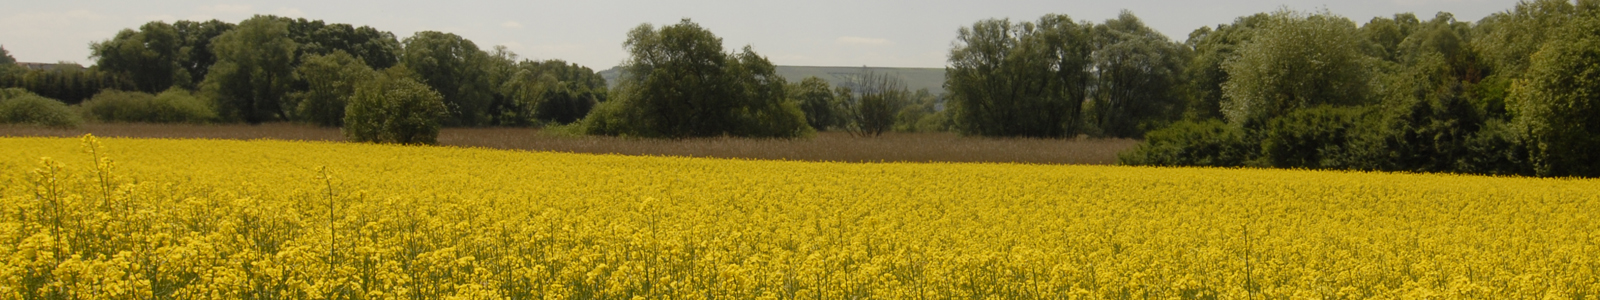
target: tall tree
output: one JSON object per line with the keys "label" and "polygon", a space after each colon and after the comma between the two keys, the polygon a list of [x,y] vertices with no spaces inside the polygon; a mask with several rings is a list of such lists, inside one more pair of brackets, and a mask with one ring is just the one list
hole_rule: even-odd
{"label": "tall tree", "polygon": [[911,94],[907,89],[903,79],[891,74],[874,72],[863,67],[861,72],[855,75],[840,95],[841,113],[845,121],[844,128],[855,136],[877,136],[894,128],[897,115],[909,102]]}
{"label": "tall tree", "polygon": [[285,105],[293,80],[296,43],[288,37],[287,23],[280,18],[264,15],[258,15],[240,23],[236,29],[216,37],[212,42],[212,52],[217,55],[218,60],[211,68],[202,86],[205,92],[215,97],[220,115],[226,118],[240,119],[252,124],[289,118],[292,108]]}
{"label": "tall tree", "polygon": [[1526,139],[1535,172],[1542,176],[1600,176],[1600,155],[1594,151],[1600,148],[1600,15],[1590,15],[1576,19],[1533,54],[1525,78],[1514,85],[1512,95],[1506,102],[1515,117],[1514,126]]}
{"label": "tall tree", "polygon": [[1129,11],[1123,11],[1117,19],[1109,20],[1093,28],[1095,48],[1092,55],[1095,84],[1091,114],[1097,128],[1104,135],[1116,137],[1141,137],[1145,131],[1155,129],[1174,119],[1181,111],[1183,101],[1179,98],[1178,86],[1181,82],[1182,64],[1185,59],[1183,49],[1165,36],[1146,26]]}
{"label": "tall tree", "polygon": [[180,79],[188,80],[189,76],[180,74],[179,58],[185,42],[174,26],[161,21],[152,21],[141,26],[138,31],[127,29],[122,30],[113,39],[91,43],[91,58],[98,59],[97,66],[108,71],[124,73],[135,82],[139,90],[150,93],[157,93],[170,87]]}
{"label": "tall tree", "polygon": [[1223,97],[1222,85],[1229,80],[1228,74],[1223,67],[1224,63],[1238,56],[1238,48],[1253,37],[1255,32],[1265,23],[1269,16],[1265,12],[1238,18],[1232,24],[1219,24],[1215,30],[1205,27],[1193,31],[1185,43],[1193,52],[1193,56],[1184,69],[1189,103],[1185,105],[1185,118],[1193,120],[1222,119],[1221,104]]}
{"label": "tall tree", "polygon": [[300,80],[307,83],[307,89],[290,95],[295,113],[295,119],[323,126],[336,127],[342,125],[348,100],[355,92],[357,86],[376,77],[377,73],[367,66],[360,60],[340,50],[335,50],[332,54],[324,55],[311,54],[305,57],[295,73]]}
{"label": "tall tree", "polygon": [[622,66],[624,70],[614,99],[598,107],[585,121],[585,128],[589,133],[599,134],[681,138],[729,135],[773,137],[792,137],[807,134],[810,130],[797,106],[785,101],[784,80],[775,74],[775,66],[748,47],[737,53],[723,53],[721,39],[687,18],[679,23],[655,28],[649,24],[642,24],[630,31],[624,46],[632,57]]}
{"label": "tall tree", "polygon": [[183,39],[183,45],[180,49],[177,62],[181,71],[175,84],[186,89],[195,90],[203,82],[211,67],[217,59],[210,46],[213,39],[222,34],[233,29],[236,25],[212,19],[208,21],[201,22],[182,20],[176,22],[172,25]]}
{"label": "tall tree", "polygon": [[517,64],[516,79],[512,81],[525,88],[531,83],[536,83],[541,94],[532,100],[533,119],[540,122],[564,124],[574,122],[584,118],[597,104],[607,100],[607,88],[605,79],[591,69],[561,60],[533,61],[525,60]]}
{"label": "tall tree", "polygon": [[1263,125],[1270,119],[1297,109],[1310,108],[1322,105],[1349,105],[1368,103],[1367,63],[1359,48],[1360,42],[1355,24],[1347,19],[1325,12],[1310,15],[1288,11],[1279,11],[1272,14],[1268,25],[1240,49],[1240,56],[1224,64],[1230,78],[1223,86],[1225,99],[1221,107],[1230,123],[1250,127]]}
{"label": "tall tree", "polygon": [[956,121],[962,133],[987,136],[1019,136],[1058,137],[1078,135],[1081,131],[1082,108],[1091,80],[1090,73],[1092,44],[1088,25],[1075,23],[1066,15],[1046,15],[1036,23],[1014,23],[1004,19],[985,20],[960,29],[955,44],[951,50],[946,75],[946,86],[956,107]]}
{"label": "tall tree", "polygon": [[819,131],[826,130],[839,124],[842,117],[839,113],[841,103],[834,97],[833,90],[828,81],[814,76],[810,76],[788,87],[789,97],[794,100],[805,114],[809,126]]}
{"label": "tall tree", "polygon": [[431,31],[423,31],[405,39],[401,61],[407,68],[417,73],[423,82],[442,95],[450,114],[445,124],[452,126],[474,126],[485,125],[491,122],[488,109],[494,96],[490,75],[482,66],[490,57],[478,48],[473,42],[454,34]]}

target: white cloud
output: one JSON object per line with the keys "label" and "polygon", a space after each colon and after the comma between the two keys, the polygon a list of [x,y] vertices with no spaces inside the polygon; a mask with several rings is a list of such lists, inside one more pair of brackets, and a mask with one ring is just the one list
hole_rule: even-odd
{"label": "white cloud", "polygon": [[870,46],[886,46],[891,45],[894,43],[886,39],[849,36],[842,36],[836,39],[835,43],[843,45]]}
{"label": "white cloud", "polygon": [[517,22],[513,21],[507,21],[500,24],[500,26],[504,28],[523,28],[523,25]]}

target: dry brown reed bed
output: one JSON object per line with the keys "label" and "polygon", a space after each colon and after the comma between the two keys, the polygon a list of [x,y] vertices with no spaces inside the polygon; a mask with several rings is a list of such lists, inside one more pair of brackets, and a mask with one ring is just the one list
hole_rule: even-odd
{"label": "dry brown reed bed", "polygon": [[[786,160],[858,162],[1003,162],[1049,164],[1115,164],[1117,153],[1134,146],[1138,141],[1123,139],[1069,139],[985,138],[963,137],[949,133],[893,133],[871,138],[854,137],[841,132],[824,132],[811,139],[704,138],[671,140],[606,137],[576,137],[542,134],[536,129],[514,128],[448,128],[441,131],[439,141],[442,145],[542,151],[636,155],[652,155]],[[79,129],[56,129],[8,125],[0,126],[0,136],[44,136],[71,137],[89,133],[106,137],[157,138],[266,139],[319,141],[346,141],[338,129],[280,123],[255,125],[86,124]]]}

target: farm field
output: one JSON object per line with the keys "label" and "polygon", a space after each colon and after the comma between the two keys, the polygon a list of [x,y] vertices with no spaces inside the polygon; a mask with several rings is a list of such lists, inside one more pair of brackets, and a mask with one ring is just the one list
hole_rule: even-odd
{"label": "farm field", "polygon": [[[1002,162],[1048,164],[1116,164],[1118,153],[1137,145],[1137,141],[1130,139],[1074,139],[986,138],[962,137],[952,133],[891,133],[875,138],[858,138],[842,132],[822,132],[810,139],[705,138],[671,140],[584,136],[579,137],[543,134],[538,129],[516,128],[442,128],[439,138],[440,145],[452,146],[581,153],[729,158],[848,162]],[[0,125],[0,137],[12,136],[75,137],[88,134],[104,137],[237,139],[241,140],[264,139],[311,141],[346,141],[338,129],[285,123],[213,125],[120,123],[89,123],[77,129],[60,129],[18,125]]]}
{"label": "farm field", "polygon": [[931,299],[1596,299],[1600,288],[1600,180],[1272,170],[962,163],[843,163],[610,155],[296,141],[0,137],[0,299],[119,299]]}

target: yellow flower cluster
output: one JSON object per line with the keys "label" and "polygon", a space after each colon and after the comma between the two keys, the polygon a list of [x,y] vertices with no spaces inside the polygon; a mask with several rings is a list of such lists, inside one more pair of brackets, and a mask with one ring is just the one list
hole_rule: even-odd
{"label": "yellow flower cluster", "polygon": [[989,164],[858,164],[624,156],[310,142],[138,139],[0,138],[0,299],[1374,299],[1600,299],[1600,181],[1312,171]]}

